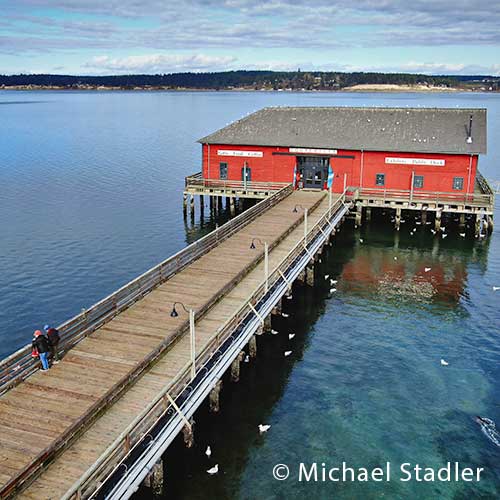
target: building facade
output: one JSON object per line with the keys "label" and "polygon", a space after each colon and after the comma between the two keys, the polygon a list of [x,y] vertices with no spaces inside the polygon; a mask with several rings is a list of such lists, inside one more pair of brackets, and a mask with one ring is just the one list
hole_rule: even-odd
{"label": "building facade", "polygon": [[388,108],[283,108],[279,107],[260,110],[198,141],[202,144],[202,178],[209,180],[218,180],[255,182],[295,182],[295,186],[312,189],[327,189],[328,171],[333,172],[332,190],[340,194],[346,186],[368,189],[433,192],[462,195],[474,192],[479,155],[486,152],[486,109]]}

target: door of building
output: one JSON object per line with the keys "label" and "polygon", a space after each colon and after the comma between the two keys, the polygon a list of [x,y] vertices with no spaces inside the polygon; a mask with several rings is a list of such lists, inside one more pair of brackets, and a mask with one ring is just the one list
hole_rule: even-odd
{"label": "door of building", "polygon": [[242,177],[242,181],[246,184],[247,182],[251,182],[251,168],[245,163],[241,170]]}
{"label": "door of building", "polygon": [[297,159],[298,168],[302,179],[304,188],[310,188],[323,189],[326,182],[328,174],[329,158],[325,157],[312,157],[314,156],[303,157],[299,156]]}

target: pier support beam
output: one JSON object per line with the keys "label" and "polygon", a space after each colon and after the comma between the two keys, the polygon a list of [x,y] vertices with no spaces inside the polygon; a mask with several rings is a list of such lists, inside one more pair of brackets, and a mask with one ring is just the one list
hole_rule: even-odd
{"label": "pier support beam", "polygon": [[280,299],[277,303],[272,310],[271,314],[274,315],[280,315],[282,311],[282,300]]}
{"label": "pier support beam", "polygon": [[220,392],[222,388],[222,380],[218,380],[212,389],[209,394],[209,411],[212,413],[216,413],[219,411],[220,407]]}
{"label": "pier support beam", "polygon": [[306,272],[306,284],[312,287],[314,286],[314,267],[312,266],[306,266],[305,270]]}
{"label": "pier support beam", "polygon": [[183,211],[185,215],[187,211],[188,198],[188,196],[187,194],[183,194]]}
{"label": "pier support beam", "polygon": [[256,337],[254,334],[250,339],[248,344],[249,354],[250,358],[255,358],[257,355],[257,342]]}
{"label": "pier support beam", "polygon": [[195,206],[195,202],[194,195],[190,195],[190,207],[191,215],[194,215]]}
{"label": "pier support beam", "polygon": [[465,213],[460,213],[459,220],[459,229],[461,232],[465,230],[466,219],[465,218]]}
{"label": "pier support beam", "polygon": [[297,277],[297,281],[302,284],[305,284],[306,280],[306,274],[305,269],[301,271]]}
{"label": "pier support beam", "polygon": [[441,210],[437,210],[435,214],[435,230],[436,232],[440,232],[441,230],[441,220],[442,212]]}
{"label": "pier support beam", "polygon": [[194,421],[192,418],[190,421],[190,426],[186,425],[184,426],[182,431],[185,445],[187,448],[192,448],[194,445]]}
{"label": "pier support beam", "polygon": [[355,224],[357,227],[361,226],[362,222],[362,206],[361,204],[357,204],[356,206],[355,219]]}
{"label": "pier support beam", "polygon": [[231,197],[229,202],[230,204],[230,212],[231,216],[234,216],[235,214],[235,198],[233,197]]}
{"label": "pier support beam", "polygon": [[366,207],[366,212],[365,217],[367,222],[371,221],[372,209],[371,207]]}
{"label": "pier support beam", "polygon": [[421,219],[422,225],[426,225],[427,221],[427,210],[422,210],[421,213]]}
{"label": "pier support beam", "polygon": [[395,225],[396,232],[400,230],[401,218],[401,213],[402,209],[400,208],[396,208]]}
{"label": "pier support beam", "polygon": [[164,475],[163,462],[161,458],[157,463],[154,464],[151,470],[145,478],[144,483],[145,486],[152,489],[153,497],[159,497],[163,496],[164,492]]}
{"label": "pier support beam", "polygon": [[273,315],[269,314],[268,316],[264,318],[264,324],[262,325],[262,329],[263,333],[269,333],[272,329],[271,316]]}
{"label": "pier support beam", "polygon": [[238,382],[240,378],[240,364],[246,354],[242,350],[237,357],[234,360],[231,365],[230,372],[230,378],[232,382]]}
{"label": "pier support beam", "polygon": [[489,215],[487,215],[486,218],[487,218],[489,234],[491,234],[493,231],[493,216]]}

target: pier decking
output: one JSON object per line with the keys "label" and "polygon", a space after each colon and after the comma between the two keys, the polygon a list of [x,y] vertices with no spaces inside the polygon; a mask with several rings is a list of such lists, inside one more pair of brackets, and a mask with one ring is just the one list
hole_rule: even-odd
{"label": "pier decking", "polygon": [[[148,293],[82,338],[80,342],[69,350],[60,364],[53,366],[49,372],[36,371],[27,378],[18,381],[0,397],[0,490],[2,498],[15,492],[22,498],[42,498],[86,497],[98,488],[100,480],[112,471],[131,447],[141,437],[141,422],[146,429],[152,417],[159,415],[170,405],[170,397],[175,398],[190,383],[191,349],[187,321],[188,316],[181,307],[177,318],[170,315],[174,302],[181,302],[195,312],[197,364],[210,356],[214,345],[220,345],[222,328],[235,317],[264,278],[263,241],[269,245],[269,273],[275,269],[304,236],[304,208],[308,211],[306,232],[329,212],[331,202],[325,192],[293,192],[285,187],[276,201],[260,213],[257,209],[254,218],[195,260],[186,265]],[[148,422],[140,420],[143,410],[150,407]],[[253,238],[256,244],[256,249],[249,249]],[[343,204],[337,202],[334,208],[338,210]]]}

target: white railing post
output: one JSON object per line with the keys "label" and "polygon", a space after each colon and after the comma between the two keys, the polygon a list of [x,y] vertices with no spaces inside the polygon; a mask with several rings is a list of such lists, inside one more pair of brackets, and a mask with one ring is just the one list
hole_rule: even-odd
{"label": "white railing post", "polygon": [[305,244],[307,244],[308,222],[308,211],[306,207],[304,210],[304,240]]}
{"label": "white railing post", "polygon": [[269,272],[269,250],[268,243],[266,242],[264,243],[265,255],[265,260],[264,264],[265,270],[265,290],[266,294],[268,292]]}
{"label": "white railing post", "polygon": [[196,375],[196,346],[195,341],[196,343],[195,334],[195,316],[194,312],[191,308],[189,313],[190,335],[190,339],[191,361],[191,379],[193,380]]}

